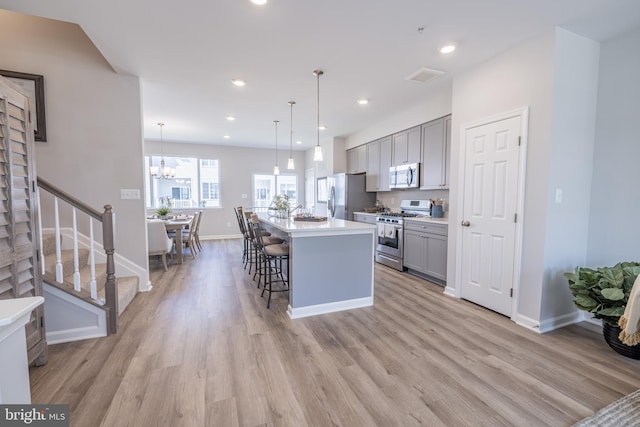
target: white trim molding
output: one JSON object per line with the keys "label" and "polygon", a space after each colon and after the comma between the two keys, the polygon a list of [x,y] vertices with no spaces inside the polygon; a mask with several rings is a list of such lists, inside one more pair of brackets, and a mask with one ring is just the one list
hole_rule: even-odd
{"label": "white trim molding", "polygon": [[322,314],[324,314],[364,307],[373,306],[373,296],[369,297],[355,299],[343,301],[321,304],[297,308],[294,308],[289,305],[287,311],[290,318],[294,319],[312,316]]}

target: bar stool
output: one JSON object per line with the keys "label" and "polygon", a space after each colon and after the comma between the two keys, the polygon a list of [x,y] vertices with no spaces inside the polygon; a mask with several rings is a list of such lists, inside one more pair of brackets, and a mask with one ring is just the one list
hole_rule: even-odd
{"label": "bar stool", "polygon": [[252,265],[255,266],[254,270],[253,281],[258,274],[258,288],[260,287],[262,276],[262,269],[259,270],[261,258],[261,252],[259,248],[256,233],[259,233],[262,242],[265,246],[284,243],[284,240],[280,238],[272,236],[266,231],[261,229],[257,232],[250,224],[255,220],[259,223],[258,216],[254,213],[246,212],[244,216],[248,218],[247,229],[249,234],[251,245],[250,244],[249,262],[249,269],[248,273],[251,274]]}
{"label": "bar stool", "polygon": [[[262,271],[262,265],[264,265],[265,273],[265,284],[261,293],[262,298],[265,292],[269,293],[268,297],[267,308],[270,308],[270,303],[273,292],[289,292],[289,284],[288,280],[289,276],[289,244],[264,244],[265,237],[261,236],[261,229],[258,217],[252,214],[251,221],[251,227],[255,236],[262,259],[260,270]],[[283,284],[285,288],[273,290],[273,284],[279,282]],[[285,278],[282,267],[283,260],[287,262],[287,274]],[[273,279],[274,272],[280,279]]]}

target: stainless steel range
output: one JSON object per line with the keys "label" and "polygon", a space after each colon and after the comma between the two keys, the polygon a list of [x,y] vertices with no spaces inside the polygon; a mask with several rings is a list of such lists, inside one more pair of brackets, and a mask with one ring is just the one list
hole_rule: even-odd
{"label": "stainless steel range", "polygon": [[379,213],[376,218],[377,226],[377,243],[375,260],[380,263],[401,271],[404,271],[403,258],[404,253],[403,242],[403,219],[409,217],[430,216],[431,210],[431,202],[428,200],[405,200],[401,201],[401,212],[389,212]]}

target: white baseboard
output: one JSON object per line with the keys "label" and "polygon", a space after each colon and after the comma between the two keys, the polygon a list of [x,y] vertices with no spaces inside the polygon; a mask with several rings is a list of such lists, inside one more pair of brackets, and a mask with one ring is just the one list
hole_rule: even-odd
{"label": "white baseboard", "polygon": [[539,322],[526,316],[518,314],[511,319],[520,326],[524,327],[533,331],[540,334],[540,327]]}
{"label": "white baseboard", "polygon": [[443,292],[443,294],[454,298],[457,298],[455,288],[449,287],[451,286],[446,286]]}
{"label": "white baseboard", "polygon": [[231,234],[229,235],[214,235],[200,236],[200,240],[215,240],[234,239],[240,239],[243,237],[242,234]]}
{"label": "white baseboard", "polygon": [[544,333],[548,332],[582,321],[583,319],[582,313],[578,311],[574,311],[573,313],[570,313],[545,320],[540,323],[540,333]]}
{"label": "white baseboard", "polygon": [[289,304],[288,309],[288,314],[291,319],[295,319],[317,315],[358,308],[373,306],[373,296],[368,297],[337,302],[321,304],[298,308],[292,308]]}

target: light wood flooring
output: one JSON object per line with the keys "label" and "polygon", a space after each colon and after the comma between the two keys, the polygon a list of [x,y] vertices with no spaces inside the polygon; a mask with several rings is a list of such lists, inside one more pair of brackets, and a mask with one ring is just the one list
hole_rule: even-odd
{"label": "light wood flooring", "polygon": [[287,294],[275,294],[270,309],[240,262],[241,240],[204,242],[203,252],[194,260],[186,256],[183,266],[172,265],[166,274],[158,263],[152,267],[153,291],[138,295],[123,314],[117,336],[50,346],[48,365],[30,369],[33,403],[70,403],[72,426],[409,426],[568,426],[640,387],[640,361],[627,359],[609,349],[601,334],[575,325],[542,336],[514,324],[509,319],[465,301],[443,296],[441,287],[377,264],[375,272],[375,306],[291,321],[286,314]]}

